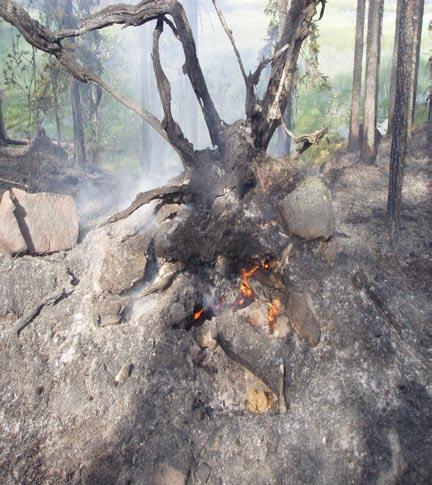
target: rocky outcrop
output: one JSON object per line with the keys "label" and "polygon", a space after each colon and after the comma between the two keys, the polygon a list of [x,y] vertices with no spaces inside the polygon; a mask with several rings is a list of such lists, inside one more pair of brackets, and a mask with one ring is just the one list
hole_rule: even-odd
{"label": "rocky outcrop", "polygon": [[12,255],[28,252],[33,255],[41,255],[70,249],[77,243],[79,231],[79,221],[76,206],[72,196],[44,193],[31,194],[19,189],[13,189],[3,195],[0,204],[0,241],[5,251]]}
{"label": "rocky outcrop", "polygon": [[320,239],[327,239],[335,232],[335,217],[332,205],[332,198],[331,191],[319,177],[311,176],[305,178],[299,185],[280,202],[279,209],[284,222],[287,226],[290,232],[307,240]]}

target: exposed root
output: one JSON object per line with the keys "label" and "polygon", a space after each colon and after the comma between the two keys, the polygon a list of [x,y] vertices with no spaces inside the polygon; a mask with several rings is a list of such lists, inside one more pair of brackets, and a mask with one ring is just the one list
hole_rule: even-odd
{"label": "exposed root", "polygon": [[189,194],[187,193],[185,185],[178,185],[174,186],[166,186],[138,194],[133,202],[128,208],[113,215],[106,221],[99,226],[100,227],[126,219],[141,207],[151,202],[151,201],[159,199],[164,201],[164,203],[174,203],[178,204],[187,202]]}

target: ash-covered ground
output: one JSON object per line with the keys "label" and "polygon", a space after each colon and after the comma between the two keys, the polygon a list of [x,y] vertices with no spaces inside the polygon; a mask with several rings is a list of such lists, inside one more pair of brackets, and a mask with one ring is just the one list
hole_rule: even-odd
{"label": "ash-covered ground", "polygon": [[[3,484],[83,483],[88,484],[202,484],[395,483],[426,484],[432,481],[432,260],[431,247],[432,209],[430,193],[431,160],[426,157],[426,134],[420,129],[415,135],[406,170],[400,244],[392,248],[388,243],[385,222],[386,189],[388,181],[388,143],[383,141],[377,166],[364,166],[341,150],[321,169],[332,189],[337,221],[335,235],[327,242],[290,238],[291,249],[277,261],[284,286],[272,283],[279,293],[307,295],[310,304],[298,310],[307,320],[297,327],[281,314],[275,333],[251,321],[267,317],[269,295],[259,289],[266,277],[262,275],[250,280],[257,294],[253,305],[242,309],[226,305],[198,325],[189,324],[198,303],[215,306],[214,294],[199,293],[205,280],[210,288],[222,287],[235,299],[241,281],[235,272],[225,271],[221,260],[196,270],[154,257],[153,241],[164,237],[185,208],[170,204],[154,217],[146,206],[124,221],[90,230],[73,250],[46,256],[0,257],[0,470]],[[287,409],[281,407],[278,376],[280,362],[284,365],[283,396]],[[291,295],[285,302],[288,315],[295,305]]]}

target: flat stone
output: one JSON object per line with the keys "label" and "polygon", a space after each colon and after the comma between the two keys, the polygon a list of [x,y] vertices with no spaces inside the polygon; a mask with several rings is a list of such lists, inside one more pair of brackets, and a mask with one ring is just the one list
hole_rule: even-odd
{"label": "flat stone", "polygon": [[46,193],[29,194],[22,190],[13,188],[11,192],[11,197],[15,206],[15,215],[23,237],[31,254],[44,254],[71,249],[77,243],[79,231],[79,221],[75,202],[71,196]]}
{"label": "flat stone", "polygon": [[306,293],[290,293],[287,306],[287,313],[291,327],[301,339],[307,342],[312,346],[318,345],[321,334],[321,328],[310,294]]}
{"label": "flat stone", "polygon": [[310,176],[305,178],[300,184],[279,203],[279,210],[283,220],[290,232],[307,240],[320,239],[328,239],[335,232],[335,217],[332,204],[332,198],[331,191],[319,177],[314,177]]}
{"label": "flat stone", "polygon": [[166,464],[159,464],[155,469],[152,477],[151,484],[154,485],[186,485],[186,476],[180,471]]}
{"label": "flat stone", "polygon": [[14,213],[15,209],[15,206],[11,198],[9,191],[6,191],[0,199],[0,245],[5,252],[10,255],[21,254],[27,252],[27,245],[23,237],[17,220]]}
{"label": "flat stone", "polygon": [[102,291],[118,295],[132,287],[137,282],[143,278],[147,262],[147,252],[150,239],[149,235],[145,234],[140,234],[130,237],[119,243],[117,241],[112,247],[108,249],[103,259],[101,271],[99,279],[99,284]]}

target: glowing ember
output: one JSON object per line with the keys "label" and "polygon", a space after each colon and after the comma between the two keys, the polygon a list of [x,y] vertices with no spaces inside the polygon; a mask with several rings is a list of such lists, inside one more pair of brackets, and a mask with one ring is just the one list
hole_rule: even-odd
{"label": "glowing ember", "polygon": [[204,312],[204,308],[202,308],[198,310],[193,313],[193,318],[195,321],[199,320],[202,316]]}
{"label": "glowing ember", "polygon": [[260,267],[259,265],[254,266],[251,270],[241,269],[240,274],[241,278],[240,289],[242,295],[247,298],[251,298],[252,297],[254,293],[252,288],[249,282],[249,280]]}
{"label": "glowing ember", "polygon": [[277,317],[281,314],[281,302],[279,298],[275,298],[267,305],[269,305],[268,312],[268,322],[271,333],[273,333],[276,327],[276,321]]}

